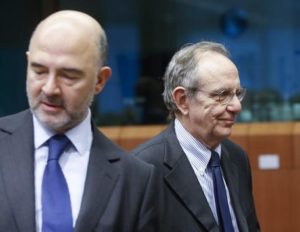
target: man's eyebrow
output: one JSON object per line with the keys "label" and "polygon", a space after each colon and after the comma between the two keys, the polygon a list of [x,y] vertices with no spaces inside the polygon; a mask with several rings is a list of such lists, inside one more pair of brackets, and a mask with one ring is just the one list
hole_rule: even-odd
{"label": "man's eyebrow", "polygon": [[38,68],[47,68],[45,66],[39,63],[35,62],[31,62],[30,65],[30,66]]}
{"label": "man's eyebrow", "polygon": [[[59,69],[60,71],[60,72],[72,74],[79,75],[84,75],[84,72],[82,70],[74,68],[63,68]],[[30,65],[35,68],[47,68],[47,67],[39,63],[35,62],[31,62]]]}
{"label": "man's eyebrow", "polygon": [[221,88],[216,89],[213,91],[211,92],[216,93],[220,93],[228,91],[233,91],[229,88],[223,87],[219,87]]}
{"label": "man's eyebrow", "polygon": [[84,72],[82,70],[74,68],[61,68],[61,70],[60,68],[61,72],[72,74],[79,75],[84,75]]}

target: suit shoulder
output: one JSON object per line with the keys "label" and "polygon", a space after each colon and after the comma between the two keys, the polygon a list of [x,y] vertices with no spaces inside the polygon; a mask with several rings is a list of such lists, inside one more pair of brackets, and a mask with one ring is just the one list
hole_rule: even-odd
{"label": "suit shoulder", "polygon": [[139,153],[143,151],[154,149],[158,146],[162,146],[164,143],[166,139],[166,132],[164,129],[164,131],[143,143],[141,144],[132,151],[133,154]]}
{"label": "suit shoulder", "polygon": [[154,164],[157,162],[161,162],[162,156],[163,155],[165,151],[168,138],[168,132],[169,131],[165,130],[159,134],[142,144],[133,150],[131,152],[132,155],[140,159],[145,161],[145,162]]}
{"label": "suit shoulder", "polygon": [[120,160],[119,161],[119,167],[122,173],[126,173],[125,177],[126,176],[130,179],[136,179],[136,177],[138,177],[138,181],[134,180],[141,183],[145,183],[145,181],[147,181],[149,177],[153,175],[154,170],[154,166],[151,164],[147,163],[143,160],[139,159],[131,154],[129,154],[125,151],[123,151],[119,153]]}
{"label": "suit shoulder", "polygon": [[235,143],[228,139],[227,139],[222,142],[223,149],[224,148],[230,155],[231,159],[234,159],[237,163],[244,162],[248,163],[249,162],[248,155],[247,155],[245,150],[239,145]]}
{"label": "suit shoulder", "polygon": [[227,139],[222,142],[222,146],[223,146],[227,149],[233,151],[239,152],[243,152],[243,153],[245,152],[243,148],[238,144],[237,144],[232,141],[228,139]]}
{"label": "suit shoulder", "polygon": [[4,136],[5,134],[9,134],[11,133],[24,124],[26,120],[30,120],[32,117],[30,110],[26,110],[18,113],[2,117],[0,117],[0,137]]}
{"label": "suit shoulder", "polygon": [[129,154],[111,140],[107,137],[100,131],[99,130],[95,132],[94,133],[96,146],[97,146],[99,150],[103,150],[107,151],[106,154],[109,160],[112,162],[119,160],[121,168],[130,169],[140,170],[142,173],[144,169],[145,170],[152,168],[150,167],[152,166],[144,162]]}

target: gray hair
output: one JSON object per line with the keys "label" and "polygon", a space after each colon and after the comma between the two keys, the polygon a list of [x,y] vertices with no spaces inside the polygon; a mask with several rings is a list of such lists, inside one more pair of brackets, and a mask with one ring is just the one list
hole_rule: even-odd
{"label": "gray hair", "polygon": [[99,58],[99,65],[101,65],[102,66],[107,64],[108,54],[108,46],[107,37],[104,31],[103,30],[101,34],[100,32],[99,38],[97,42],[97,46],[96,46],[98,50]]}
{"label": "gray hair", "polygon": [[193,87],[199,85],[198,81],[199,77],[196,75],[199,65],[200,58],[208,52],[214,52],[223,55],[228,58],[230,57],[228,50],[221,44],[213,42],[204,41],[193,44],[189,44],[185,45],[178,51],[174,55],[168,65],[165,73],[163,78],[164,84],[164,90],[163,95],[164,101],[166,106],[169,111],[170,118],[175,119],[175,113],[179,111],[173,99],[172,94],[173,91],[176,87],[181,86],[187,88],[189,96],[193,97],[195,91],[189,91],[189,89],[193,89]]}

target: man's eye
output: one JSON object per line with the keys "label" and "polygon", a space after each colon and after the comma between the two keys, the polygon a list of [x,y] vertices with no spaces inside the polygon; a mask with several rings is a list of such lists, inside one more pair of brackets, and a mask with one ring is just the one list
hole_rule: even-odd
{"label": "man's eye", "polygon": [[44,70],[34,70],[34,72],[38,75],[42,75],[46,73],[46,71]]}
{"label": "man's eye", "polygon": [[77,80],[78,78],[76,76],[70,75],[63,75],[62,78],[66,80],[73,81]]}
{"label": "man's eye", "polygon": [[218,98],[219,96],[220,100],[222,100],[229,96],[230,92],[225,90],[223,91],[222,91],[218,93]]}
{"label": "man's eye", "polygon": [[242,94],[242,90],[238,89],[237,91],[236,89],[236,95],[239,96]]}
{"label": "man's eye", "polygon": [[32,70],[34,73],[39,75],[44,73],[48,70],[42,69],[44,68],[32,67]]}
{"label": "man's eye", "polygon": [[67,84],[73,84],[77,82],[79,78],[75,76],[71,75],[63,75],[60,77],[63,82]]}

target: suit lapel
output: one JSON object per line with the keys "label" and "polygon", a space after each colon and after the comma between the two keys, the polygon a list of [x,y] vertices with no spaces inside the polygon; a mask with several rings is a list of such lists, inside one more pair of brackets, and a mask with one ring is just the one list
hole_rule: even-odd
{"label": "suit lapel", "polygon": [[93,139],[89,162],[87,175],[85,184],[85,188],[82,201],[81,206],[80,212],[76,224],[75,231],[78,232],[92,231],[95,227],[104,211],[107,203],[117,181],[120,174],[118,170],[114,166],[114,161],[120,160],[120,157],[116,155],[116,150],[112,150],[112,148],[106,144],[111,143],[107,139],[94,128]]}
{"label": "suit lapel", "polygon": [[230,195],[230,196],[235,213],[236,218],[240,231],[244,232],[248,232],[248,229],[246,219],[241,208],[241,206],[239,200],[239,177],[238,170],[236,165],[230,158],[228,150],[223,146],[222,147],[222,154],[221,163],[225,178],[228,188]]}
{"label": "suit lapel", "polygon": [[2,175],[5,189],[7,193],[8,199],[11,204],[13,215],[20,231],[35,231],[35,219],[34,174],[34,164],[33,133],[32,115],[28,111],[25,118],[23,114],[15,123],[19,123],[23,125],[19,127],[9,135],[2,139],[0,143],[1,150],[0,161]]}
{"label": "suit lapel", "polygon": [[203,191],[191,166],[185,154],[181,148],[178,141],[172,128],[169,128],[169,133],[167,137],[167,145],[164,160],[165,165],[167,169],[165,176],[165,180],[175,193],[179,196],[186,206],[191,212],[205,228],[209,231],[219,231],[218,227],[215,221],[211,210],[209,206]]}

